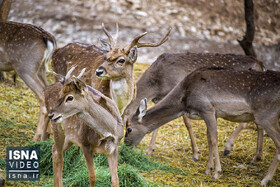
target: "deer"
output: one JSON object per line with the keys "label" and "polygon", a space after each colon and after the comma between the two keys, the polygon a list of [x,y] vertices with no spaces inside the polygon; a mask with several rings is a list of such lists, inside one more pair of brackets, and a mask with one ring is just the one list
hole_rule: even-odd
{"label": "deer", "polygon": [[112,96],[117,103],[119,109],[122,115],[126,108],[135,96],[135,90],[134,73],[133,68],[134,70],[134,64],[137,58],[137,48],[146,47],[157,47],[161,45],[168,40],[168,36],[171,31],[170,27],[167,32],[160,42],[156,43],[141,43],[138,41],[148,33],[146,32],[137,36],[128,46],[123,48],[119,48],[117,44],[115,39],[109,35],[108,31],[104,30],[107,35],[109,39],[110,43],[105,43],[103,40],[103,46],[110,50],[106,57],[106,61],[103,62],[96,70],[96,74],[100,79],[106,80],[110,79],[112,88],[114,95]]}
{"label": "deer", "polygon": [[[157,104],[163,98],[187,75],[197,69],[204,67],[230,67],[239,70],[247,70],[251,69],[259,71],[264,71],[263,63],[252,57],[242,55],[228,54],[197,53],[186,52],[188,53],[165,53],[159,56],[156,60],[140,77],[135,84],[137,89],[135,98],[126,108],[123,114],[124,123],[130,120],[132,116],[136,113],[140,102],[142,99],[147,98],[147,102],[152,101]],[[186,115],[183,115],[183,119],[186,127],[187,127],[191,141],[193,153],[193,160],[198,161],[199,150],[197,146],[192,128],[192,123],[190,119],[188,119]],[[241,130],[247,127],[245,123],[241,123],[226,143],[224,154],[225,155],[229,154],[234,141]],[[146,151],[147,154],[151,154],[154,149],[155,142],[158,130],[154,130],[150,143]],[[262,146],[262,130],[259,130],[260,140],[259,138],[258,150],[256,156],[251,163],[261,159],[262,155],[261,144]]]}
{"label": "deer", "polygon": [[220,177],[222,172],[218,151],[217,138],[217,125],[216,118],[222,118],[234,122],[255,122],[259,127],[264,129],[274,142],[276,147],[276,152],[271,165],[265,177],[261,182],[261,185],[265,185],[270,182],[276,170],[280,160],[280,129],[279,124],[280,106],[279,108],[280,73],[272,71],[260,72],[252,70],[239,70],[219,68],[202,68],[188,75],[171,90],[159,103],[147,110],[147,99],[141,100],[138,108],[138,112],[133,115],[127,126],[125,138],[125,144],[130,146],[134,145],[138,145],[144,136],[168,122],[182,115],[186,115],[191,119],[197,120],[202,119],[205,121],[207,128],[207,138],[209,149],[208,163],[205,174],[209,176],[214,164],[213,159],[213,153],[215,158],[215,173],[213,178],[216,179]]}
{"label": "deer", "polygon": [[[120,113],[114,101],[107,97],[97,90],[85,84],[80,78],[83,71],[81,73],[78,77],[68,78],[71,72],[71,68],[69,72],[64,78],[60,79],[62,82],[61,97],[58,99],[57,104],[50,112],[49,117],[52,120],[56,123],[60,123],[65,119],[70,118],[76,114],[76,116],[86,122],[90,129],[93,129],[98,139],[93,139],[89,137],[84,138],[90,142],[90,145],[94,145],[93,149],[89,148],[88,152],[93,152],[93,150],[98,153],[102,152],[106,154],[108,159],[109,166],[112,178],[112,186],[119,186],[119,181],[117,173],[118,159],[118,147],[121,140],[124,134],[124,130]],[[89,158],[86,157],[87,160],[90,159],[92,160],[92,153]],[[70,130],[66,127],[64,131]],[[53,124],[58,125],[60,124]]]}
{"label": "deer", "polygon": [[[0,0],[0,21],[4,22],[8,20],[8,16],[11,8],[12,2],[12,0]],[[4,81],[7,77],[6,72],[0,72],[0,81]],[[14,72],[13,77],[14,85],[16,85],[16,75]]]}
{"label": "deer", "polygon": [[[72,67],[76,67],[70,72],[74,75],[77,75],[81,72],[82,68],[87,68],[82,76],[78,76],[84,83],[97,90],[107,97],[111,98],[117,90],[113,90],[111,85],[114,80],[108,79],[101,79],[96,74],[96,69],[109,59],[111,59],[110,55],[119,55],[128,60],[123,65],[127,63],[133,64],[137,57],[136,48],[132,48],[127,54],[122,53],[118,54],[118,51],[123,51],[122,48],[113,48],[108,51],[100,48],[94,45],[79,43],[71,43],[55,51],[52,60],[52,67],[55,74],[66,75],[70,71]],[[52,149],[54,178],[54,186],[62,186],[63,158],[63,152],[70,148],[74,144],[80,147],[84,155],[89,172],[89,180],[90,186],[94,186],[96,179],[92,154],[102,152],[98,143],[101,138],[93,129],[89,127],[87,123],[75,115],[62,121],[62,125],[58,125],[53,121],[51,122],[54,135],[54,144]],[[57,82],[47,87],[44,92],[45,99],[48,113],[56,106],[56,101],[60,98],[59,94],[64,86],[61,83],[60,78],[56,78]],[[102,26],[103,30],[108,37],[111,43],[101,41],[102,45],[111,46],[113,47],[113,37],[115,42],[116,42],[118,30],[118,25],[116,31],[116,35],[112,36],[107,30],[103,23]],[[49,118],[47,114],[43,127],[47,128],[49,122]],[[164,35],[166,36],[158,43],[160,45],[165,42],[168,35]],[[123,108],[117,108],[120,110]]]}
{"label": "deer", "polygon": [[7,21],[5,22],[0,22],[0,71],[10,71],[14,70],[16,73],[24,82],[35,94],[39,102],[40,108],[40,112],[38,121],[38,125],[33,140],[36,141],[43,137],[43,125],[44,117],[47,113],[44,98],[43,91],[47,84],[46,73],[47,69],[47,65],[51,58],[53,52],[56,47],[56,41],[54,37],[49,33],[41,28],[33,25],[21,23]]}

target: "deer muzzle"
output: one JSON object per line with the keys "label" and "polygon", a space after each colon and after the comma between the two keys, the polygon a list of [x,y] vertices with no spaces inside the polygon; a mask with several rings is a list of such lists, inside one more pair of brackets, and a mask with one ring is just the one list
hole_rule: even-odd
{"label": "deer muzzle", "polygon": [[107,73],[106,69],[102,66],[100,66],[96,71],[96,75],[99,77],[103,76],[105,72],[106,73]]}
{"label": "deer muzzle", "polygon": [[56,115],[55,112],[51,111],[48,116],[49,118],[50,119],[56,123],[61,123],[63,119],[62,120],[62,115],[60,114]]}

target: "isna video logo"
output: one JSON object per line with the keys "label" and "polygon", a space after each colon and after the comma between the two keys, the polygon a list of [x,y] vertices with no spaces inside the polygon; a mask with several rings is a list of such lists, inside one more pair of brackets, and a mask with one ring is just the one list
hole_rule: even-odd
{"label": "isna video logo", "polygon": [[40,147],[7,147],[6,164],[6,177],[7,181],[12,180],[20,181],[23,180],[28,180],[32,181],[36,180],[40,180]]}

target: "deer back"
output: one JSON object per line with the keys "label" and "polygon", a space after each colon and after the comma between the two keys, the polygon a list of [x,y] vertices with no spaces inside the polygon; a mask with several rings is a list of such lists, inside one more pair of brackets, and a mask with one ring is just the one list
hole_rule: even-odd
{"label": "deer back", "polygon": [[[13,22],[0,22],[0,48],[3,48],[0,52],[0,57],[1,61],[15,63],[17,62],[20,63],[20,59],[26,59],[30,58],[31,50],[33,53],[34,56],[38,49],[42,49],[44,52],[47,45],[48,40],[53,43],[54,47],[56,46],[56,41],[52,35],[41,28],[33,25]],[[42,55],[45,53],[38,53],[38,55]]]}
{"label": "deer back", "polygon": [[[264,112],[265,110],[269,111],[280,112],[279,107],[280,101],[279,97],[280,91],[280,73],[272,71],[261,72],[250,70],[252,71],[238,71],[230,69],[221,70],[204,68],[196,71],[185,78],[180,84],[180,86],[176,87],[172,92],[176,93],[180,90],[184,95],[183,101],[185,104],[187,111],[191,112],[192,109],[199,111],[200,110],[206,110],[210,108],[215,110],[217,116],[232,121],[240,122],[253,121],[254,119],[254,115],[260,111]],[[274,110],[271,110],[271,108],[278,107]]]}
{"label": "deer back", "polygon": [[137,90],[136,97],[130,104],[127,108],[124,113],[125,118],[128,119],[135,113],[138,107],[141,100],[145,98],[149,101],[152,100],[156,103],[160,101],[164,97],[181,81],[189,74],[197,69],[204,67],[222,67],[226,68],[228,67],[239,70],[248,70],[250,69],[262,71],[263,69],[263,63],[252,57],[242,55],[228,54],[195,53],[165,53],[160,56],[157,59],[142,75],[138,80],[136,84]]}

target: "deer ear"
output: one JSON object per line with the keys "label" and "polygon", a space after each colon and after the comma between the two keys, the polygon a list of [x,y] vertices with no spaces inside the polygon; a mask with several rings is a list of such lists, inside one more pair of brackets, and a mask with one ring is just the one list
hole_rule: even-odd
{"label": "deer ear", "polygon": [[79,79],[75,77],[74,78],[74,83],[76,87],[81,93],[81,95],[85,96],[87,92],[87,87],[85,83]]}
{"label": "deer ear", "polygon": [[105,51],[110,51],[111,47],[111,45],[106,41],[102,39],[100,39],[100,43],[102,47],[102,49],[107,50]]}
{"label": "deer ear", "polygon": [[137,59],[137,48],[135,45],[129,52],[129,56],[128,54],[131,63],[134,63]]}
{"label": "deer ear", "polygon": [[138,109],[139,111],[138,118],[138,122],[142,122],[142,118],[146,115],[147,107],[147,99],[145,99],[147,98],[143,99],[140,101],[140,105]]}
{"label": "deer ear", "polygon": [[65,76],[58,74],[53,71],[53,73],[60,83],[64,84],[65,82]]}

